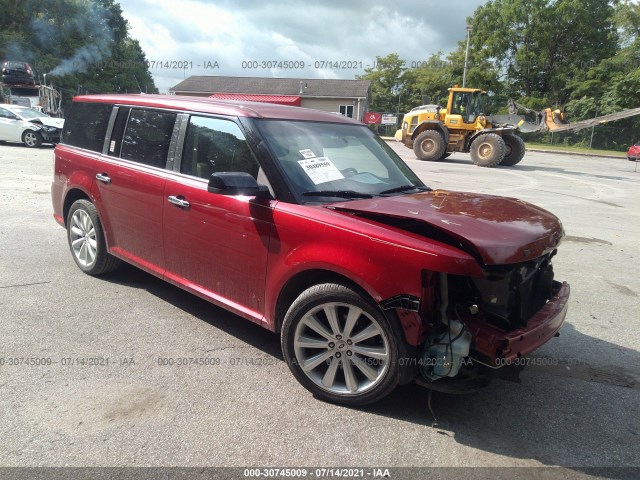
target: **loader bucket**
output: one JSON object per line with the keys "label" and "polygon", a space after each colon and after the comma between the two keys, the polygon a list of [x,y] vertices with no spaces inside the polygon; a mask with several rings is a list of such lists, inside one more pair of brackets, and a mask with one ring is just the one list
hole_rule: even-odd
{"label": "loader bucket", "polygon": [[491,115],[490,120],[494,126],[511,126],[523,133],[529,133],[541,131],[546,127],[539,117],[531,115],[527,116],[523,115],[510,114],[512,115]]}

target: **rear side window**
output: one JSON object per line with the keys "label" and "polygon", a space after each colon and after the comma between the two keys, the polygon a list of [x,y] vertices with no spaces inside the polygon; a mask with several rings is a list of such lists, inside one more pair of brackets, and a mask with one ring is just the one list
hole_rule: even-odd
{"label": "rear side window", "polygon": [[105,136],[112,108],[112,104],[96,103],[74,102],[69,113],[66,118],[64,124],[61,143],[98,152],[102,151]]}
{"label": "rear side window", "polygon": [[256,178],[259,170],[259,164],[251,151],[240,128],[232,121],[215,118],[192,116],[188,126],[181,164],[181,173],[208,179],[212,173],[225,172],[246,172]]}
{"label": "rear side window", "polygon": [[129,115],[121,146],[121,158],[156,167],[165,168],[170,144],[176,117],[176,113],[165,112],[152,110],[132,109]]}

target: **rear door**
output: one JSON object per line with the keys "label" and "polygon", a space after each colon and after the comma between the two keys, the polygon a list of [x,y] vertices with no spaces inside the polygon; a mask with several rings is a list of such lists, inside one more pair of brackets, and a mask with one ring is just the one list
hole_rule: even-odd
{"label": "rear door", "polygon": [[192,115],[184,132],[184,140],[178,148],[181,152],[181,161],[177,162],[165,185],[164,230],[166,268],[166,279],[185,286],[193,292],[257,322],[263,319],[267,255],[271,234],[273,200],[244,196],[228,196],[207,192],[209,176],[215,172],[248,172],[257,179],[260,167],[249,147],[239,126],[230,119]]}
{"label": "rear door", "polygon": [[107,155],[100,157],[96,166],[95,196],[101,213],[111,252],[142,268],[161,275],[165,266],[162,236],[162,216],[164,205],[163,195],[168,173],[166,168],[177,115],[175,112],[143,108],[117,107],[110,139],[107,146]]}

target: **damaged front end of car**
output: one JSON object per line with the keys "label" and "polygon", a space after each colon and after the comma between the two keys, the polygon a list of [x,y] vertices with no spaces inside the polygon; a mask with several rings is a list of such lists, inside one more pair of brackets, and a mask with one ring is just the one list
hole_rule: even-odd
{"label": "damaged front end of car", "polygon": [[382,310],[392,311],[401,324],[407,344],[415,348],[414,357],[404,359],[400,367],[415,367],[404,372],[402,378],[417,377],[419,383],[435,390],[458,393],[476,390],[495,376],[511,376],[523,362],[517,360],[530,354],[558,333],[567,313],[569,285],[555,280],[552,260],[564,235],[562,225],[557,217],[544,210],[522,201],[485,195],[443,191],[434,191],[376,201],[357,200],[336,208],[424,241],[426,246],[436,244],[452,247],[475,259],[475,267],[467,272],[452,269],[425,268],[422,272],[420,297],[398,296],[381,302]]}
{"label": "damaged front end of car", "polygon": [[420,378],[419,383],[435,390],[457,393],[476,390],[497,376],[510,376],[519,364],[518,360],[534,351],[558,333],[566,316],[570,290],[568,284],[554,281],[551,260],[556,251],[537,259],[523,264],[484,268],[485,277],[479,278],[444,274],[427,274],[437,286],[426,290],[433,297],[425,299],[427,304],[437,305],[437,314],[422,319],[427,332],[422,354],[418,361]]}

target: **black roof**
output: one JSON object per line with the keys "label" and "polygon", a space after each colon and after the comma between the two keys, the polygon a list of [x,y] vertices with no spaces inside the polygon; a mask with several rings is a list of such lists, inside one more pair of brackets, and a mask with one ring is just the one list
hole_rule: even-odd
{"label": "black roof", "polygon": [[280,78],[264,77],[237,77],[215,76],[192,76],[169,89],[177,93],[189,92],[196,93],[231,93],[285,95],[312,97],[343,98],[368,98],[371,80],[317,79]]}

